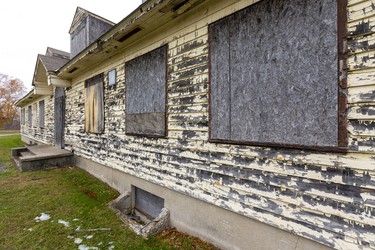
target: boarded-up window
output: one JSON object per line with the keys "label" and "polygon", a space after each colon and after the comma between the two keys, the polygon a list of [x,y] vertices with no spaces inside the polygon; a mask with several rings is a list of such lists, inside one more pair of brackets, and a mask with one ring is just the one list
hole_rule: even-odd
{"label": "boarded-up window", "polygon": [[37,103],[33,103],[32,106],[32,125],[36,127],[38,123],[37,122],[38,118],[37,113]]}
{"label": "boarded-up window", "polygon": [[93,133],[102,133],[104,129],[104,111],[103,88],[103,73],[90,79],[85,82],[85,131]]}
{"label": "boarded-up window", "polygon": [[25,123],[25,108],[22,108],[21,111],[21,125],[24,125]]}
{"label": "boarded-up window", "polygon": [[32,126],[32,107],[30,106],[28,106],[28,125],[31,126]]}
{"label": "boarded-up window", "polygon": [[337,4],[336,0],[264,0],[209,25],[211,72],[211,84],[210,139],[214,141],[227,141],[252,143],[256,145],[273,145],[338,147],[338,77]]}
{"label": "boarded-up window", "polygon": [[40,128],[44,128],[45,114],[45,104],[44,100],[41,100],[39,103],[39,126]]}
{"label": "boarded-up window", "polygon": [[165,117],[166,95],[166,62],[167,46],[163,46],[146,54],[129,61],[125,65],[126,89],[126,133],[129,134],[153,136],[165,136],[166,126]]}

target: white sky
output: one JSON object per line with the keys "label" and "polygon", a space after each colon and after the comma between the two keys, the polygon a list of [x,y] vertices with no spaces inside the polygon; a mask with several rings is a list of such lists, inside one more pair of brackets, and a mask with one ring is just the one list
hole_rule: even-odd
{"label": "white sky", "polygon": [[62,0],[58,1],[50,0],[2,0],[0,4],[0,72],[23,81],[27,88],[31,90],[31,83],[35,67],[36,59],[38,54],[45,54],[47,46],[69,52],[70,48],[70,37],[68,32],[76,10],[77,6],[81,7],[87,10],[111,21],[117,23],[127,16],[141,4],[143,0]]}

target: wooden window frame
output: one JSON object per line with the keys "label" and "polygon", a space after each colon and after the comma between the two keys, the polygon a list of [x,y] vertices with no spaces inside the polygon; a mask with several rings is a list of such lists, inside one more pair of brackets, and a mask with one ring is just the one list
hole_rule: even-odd
{"label": "wooden window frame", "polygon": [[[85,116],[84,131],[87,133],[100,134],[104,132],[105,125],[104,104],[104,77],[103,72],[85,81],[85,91],[84,89],[85,97]],[[93,112],[93,108],[92,105],[95,105],[88,96],[91,88],[95,88],[96,84],[98,89],[96,92],[101,94],[100,104],[97,102],[98,108],[101,108],[101,112],[96,113],[101,115],[101,120],[100,118],[97,120],[98,124],[91,125],[95,122],[95,116]],[[95,91],[91,93],[96,93]],[[93,81],[93,83],[90,82]]]}
{"label": "wooden window frame", "polygon": [[[162,121],[164,124],[164,128],[162,134],[158,134],[131,132],[128,131],[128,126],[129,125],[125,124],[125,134],[127,135],[134,136],[138,136],[152,138],[166,138],[167,136],[168,127],[167,116],[167,102],[168,96],[167,87],[168,67],[167,62],[168,64],[168,45],[164,45],[162,46],[157,48],[137,57],[130,60],[125,63],[125,72],[126,72],[127,68],[126,64],[140,58],[141,57],[149,54],[159,49],[164,50],[165,61],[164,64],[164,73],[165,75],[163,80],[164,88],[163,88],[165,92],[164,93],[165,95],[163,116]],[[138,114],[128,113],[128,108],[127,95],[126,97],[125,95],[126,101],[125,110],[126,116],[125,120],[126,119],[125,123],[129,123],[129,118],[132,119],[131,117],[146,115],[149,114],[153,114],[151,113],[142,113]],[[128,73],[125,73],[125,79],[126,78],[125,82],[126,88],[126,95],[128,94],[128,86],[129,88],[127,77],[128,77]],[[156,118],[156,120],[160,120],[160,116],[159,118]]]}
{"label": "wooden window frame", "polygon": [[[311,146],[296,144],[269,143],[265,142],[247,141],[241,141],[218,139],[214,139],[211,137],[212,123],[211,125],[212,117],[212,102],[211,81],[212,77],[211,64],[211,37],[210,30],[208,27],[209,59],[209,137],[208,141],[212,143],[221,143],[239,145],[255,146],[277,148],[310,150],[315,151],[321,151],[339,153],[347,153],[348,149],[348,121],[346,111],[347,113],[347,94],[345,93],[347,88],[347,80],[346,76],[348,55],[347,54],[347,40],[346,36],[348,28],[347,25],[347,8],[348,0],[337,0],[337,47],[338,89],[337,98],[338,100],[337,107],[338,115],[338,122],[337,127],[338,133],[337,137],[338,141],[337,146]],[[209,26],[221,20],[221,19],[209,24]]]}

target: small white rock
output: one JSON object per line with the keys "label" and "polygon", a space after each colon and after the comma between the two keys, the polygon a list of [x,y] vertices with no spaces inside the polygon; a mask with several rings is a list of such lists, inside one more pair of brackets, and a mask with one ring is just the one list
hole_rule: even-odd
{"label": "small white rock", "polygon": [[50,215],[46,214],[43,212],[42,212],[40,216],[35,217],[34,219],[36,222],[49,220],[50,219]]}
{"label": "small white rock", "polygon": [[59,218],[58,223],[62,224],[66,227],[70,227],[69,224],[69,222],[62,220],[60,220]]}
{"label": "small white rock", "polygon": [[80,244],[84,241],[80,238],[75,238],[74,241],[75,244]]}

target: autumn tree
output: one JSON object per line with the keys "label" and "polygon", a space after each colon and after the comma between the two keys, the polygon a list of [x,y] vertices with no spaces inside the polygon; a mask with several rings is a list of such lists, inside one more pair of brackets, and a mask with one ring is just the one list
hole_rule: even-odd
{"label": "autumn tree", "polygon": [[13,104],[20,98],[25,94],[26,90],[24,83],[18,79],[12,78],[7,75],[0,73],[0,127],[1,129],[5,128],[9,128],[13,124],[14,120],[18,118],[19,114],[17,107]]}

